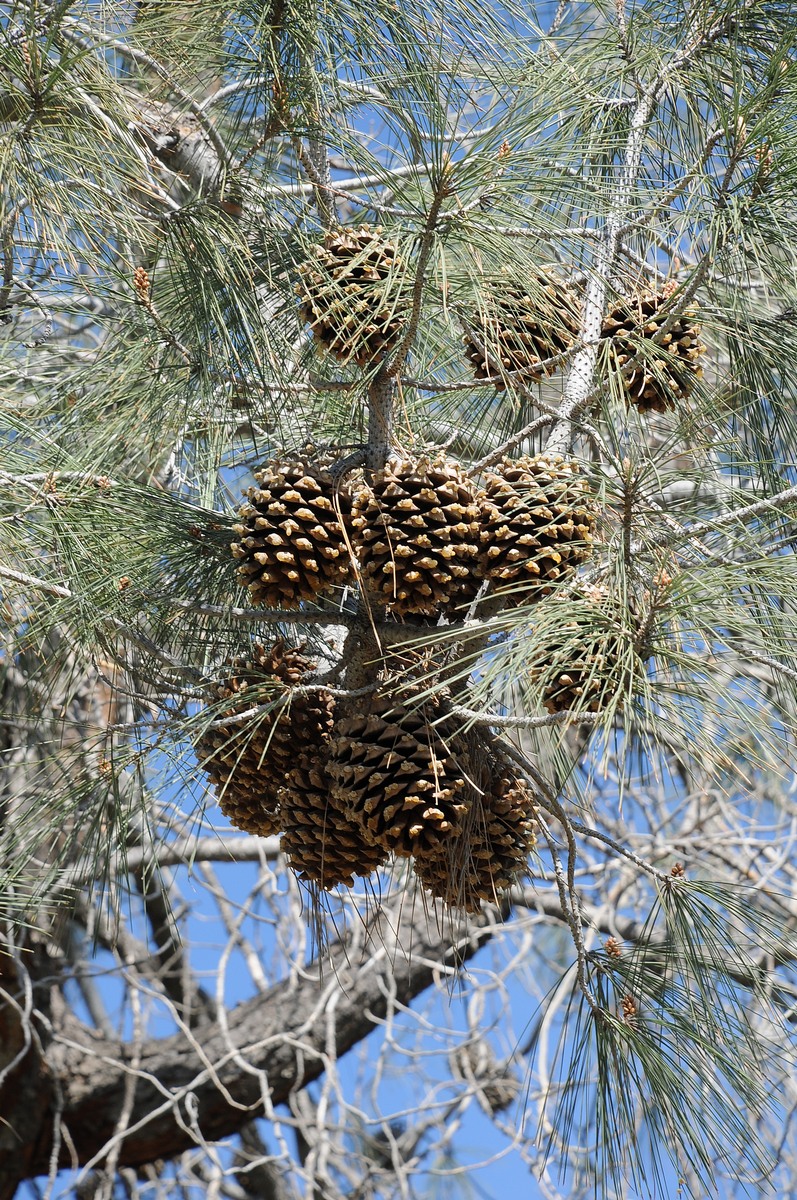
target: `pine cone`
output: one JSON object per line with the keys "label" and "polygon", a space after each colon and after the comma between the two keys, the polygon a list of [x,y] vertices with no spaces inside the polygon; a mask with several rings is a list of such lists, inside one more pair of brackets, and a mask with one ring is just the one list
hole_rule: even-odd
{"label": "pine cone", "polygon": [[363,570],[396,614],[433,617],[466,601],[472,593],[478,553],[479,511],[474,491],[458,463],[443,457],[434,460],[394,461],[374,475],[371,487],[364,483],[355,494],[352,513],[353,537]]}
{"label": "pine cone", "polygon": [[579,607],[563,604],[561,619],[553,609],[544,624],[535,629],[534,640],[539,646],[539,657],[532,671],[532,678],[541,692],[544,708],[551,713],[575,710],[579,712],[599,712],[614,700],[621,704],[632,690],[634,677],[645,669],[634,643],[632,631],[625,626],[619,608],[608,599],[602,589],[595,588]]}
{"label": "pine cone", "polygon": [[278,608],[297,608],[304,600],[313,600],[348,581],[351,565],[343,528],[350,510],[350,499],[345,491],[337,490],[329,473],[304,461],[270,465],[255,474],[259,486],[248,489],[246,502],[239,511],[241,521],[233,527],[239,539],[231,544],[232,555],[239,561],[238,572],[241,583],[249,588],[253,603]]}
{"label": "pine cone", "polygon": [[526,872],[528,856],[536,841],[536,821],[533,799],[526,783],[498,748],[495,740],[483,732],[472,730],[456,739],[455,747],[466,784],[464,796],[466,807],[459,834],[439,845],[416,853],[414,871],[435,898],[470,912],[478,912],[482,901],[497,903],[502,892],[510,887]]}
{"label": "pine cone", "polygon": [[336,358],[344,362],[353,361],[363,368],[397,344],[405,326],[409,300],[404,281],[404,266],[395,246],[381,237],[381,230],[365,226],[346,228],[327,233],[323,243],[314,247],[314,256],[299,267],[301,278],[296,290],[301,299],[300,316],[310,326],[315,338]]}
{"label": "pine cone", "polygon": [[384,850],[402,856],[417,854],[459,834],[464,814],[462,798],[465,785],[460,768],[449,748],[450,726],[438,724],[439,706],[431,700],[413,710],[387,696],[376,696],[367,714],[341,719],[334,729],[329,770],[333,793],[362,830],[365,838]]}
{"label": "pine cone", "polygon": [[[579,333],[580,317],[578,302],[567,286],[541,270],[526,283],[514,282],[504,275],[488,283],[487,300],[482,309],[472,314],[464,341],[467,356],[474,366],[477,380],[511,372],[522,372],[525,379],[538,380],[559,370],[558,364],[540,365],[567,350]],[[507,386],[502,379],[494,385],[500,391]]]}
{"label": "pine cone", "polygon": [[588,488],[578,465],[557,455],[541,454],[534,458],[524,457],[514,461],[505,458],[486,475],[482,506],[480,565],[484,576],[510,586],[520,601],[539,597],[548,593],[590,555],[595,527],[595,515]]}
{"label": "pine cone", "polygon": [[341,884],[352,888],[355,876],[368,876],[385,861],[387,854],[364,836],[359,824],[351,819],[335,794],[331,791],[325,755],[312,756],[303,753],[288,774],[286,785],[280,793],[280,815],[284,831],[282,846],[292,868],[301,879],[329,889]]}
{"label": "pine cone", "polygon": [[[248,832],[268,837],[280,831],[279,792],[299,753],[328,737],[332,726],[333,699],[322,691],[290,699],[290,689],[317,665],[304,656],[301,649],[287,647],[280,640],[268,651],[256,643],[249,656],[235,659],[226,678],[212,688],[212,699],[217,707],[214,724],[200,735],[195,747],[199,763],[217,790],[220,807],[233,824]],[[270,705],[274,707],[245,721],[215,724],[225,718]]]}
{"label": "pine cone", "polygon": [[[621,301],[605,318],[601,336],[611,339],[611,363],[620,374],[627,399],[641,411],[663,413],[674,409],[677,400],[686,398],[703,372],[697,361],[707,348],[700,341],[701,326],[695,320],[697,307],[693,304],[677,315],[670,329],[659,342],[653,342],[660,330],[675,315],[672,307],[666,312],[671,291],[666,289],[661,292]],[[638,356],[639,361],[633,366],[628,365]]]}

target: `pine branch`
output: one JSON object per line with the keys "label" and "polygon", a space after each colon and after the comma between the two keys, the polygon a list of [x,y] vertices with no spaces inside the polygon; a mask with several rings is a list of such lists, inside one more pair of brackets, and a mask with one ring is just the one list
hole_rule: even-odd
{"label": "pine branch", "polygon": [[663,531],[659,534],[652,533],[642,541],[635,542],[632,546],[632,553],[638,553],[653,547],[673,547],[683,542],[696,539],[703,535],[737,523],[741,523],[770,512],[780,512],[785,507],[797,502],[797,485],[748,505],[731,511],[721,516],[672,531]]}
{"label": "pine branch", "polygon": [[35,589],[60,598],[70,598],[73,594],[69,587],[52,583],[35,576],[20,572],[0,564],[0,577],[6,578],[12,581]]}
{"label": "pine branch", "polygon": [[274,609],[244,608],[211,604],[200,601],[195,601],[169,596],[168,601],[169,607],[201,615],[222,617],[248,624],[325,625],[348,625],[355,619],[355,613],[346,609],[303,611]]}
{"label": "pine branch", "polygon": [[169,91],[178,97],[185,107],[196,119],[211,143],[221,164],[228,170],[232,165],[229,153],[214,124],[207,115],[202,106],[191,93],[184,89],[163,64],[145,51],[127,42],[102,34],[94,24],[89,28],[82,22],[69,18],[64,18],[59,27],[65,38],[91,52],[99,45],[115,51],[122,56],[148,68],[165,83]]}
{"label": "pine branch", "polygon": [[567,379],[558,422],[545,444],[548,453],[568,453],[573,435],[572,421],[588,403],[592,394],[602,327],[608,307],[608,287],[616,262],[623,227],[627,220],[641,166],[645,132],[664,83],[661,76],[652,82],[638,102],[632,115],[622,169],[603,228],[602,239],[594,266],[588,281],[583,303],[580,336],[580,348],[575,354]]}

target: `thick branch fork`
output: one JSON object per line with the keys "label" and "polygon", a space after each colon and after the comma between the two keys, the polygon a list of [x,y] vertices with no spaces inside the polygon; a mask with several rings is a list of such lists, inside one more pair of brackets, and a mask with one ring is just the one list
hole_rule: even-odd
{"label": "thick branch fork", "polygon": [[[134,1167],[175,1156],[201,1142],[228,1136],[325,1072],[332,1022],[336,1058],[361,1041],[387,1016],[390,995],[398,1006],[407,1005],[443,972],[455,969],[493,935],[495,913],[456,926],[439,915],[415,912],[391,930],[391,921],[376,917],[368,940],[359,953],[353,944],[337,945],[295,981],[288,979],[230,1011],[224,1023],[210,1022],[193,1036],[182,1032],[166,1039],[147,1039],[137,1047],[137,1065],[133,1068],[131,1047],[97,1037],[75,1023],[55,1036],[46,1060],[30,1064],[37,1074],[37,1088],[49,1103],[54,1075],[62,1091],[61,1127],[66,1131],[59,1160],[64,1167],[101,1165],[112,1148],[118,1147],[117,1167]],[[17,1182],[33,1173],[47,1173],[53,1151],[54,1114],[43,1107],[34,1156]],[[132,1070],[137,1082],[127,1130],[117,1134],[118,1122],[130,1091],[127,1081]]]}

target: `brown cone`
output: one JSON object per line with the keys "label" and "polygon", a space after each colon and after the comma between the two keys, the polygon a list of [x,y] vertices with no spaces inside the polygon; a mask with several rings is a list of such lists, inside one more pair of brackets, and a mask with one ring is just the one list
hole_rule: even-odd
{"label": "brown cone", "polygon": [[353,538],[363,571],[396,614],[432,617],[452,609],[472,595],[478,555],[479,513],[475,493],[458,463],[443,457],[435,460],[393,461],[374,475],[371,485],[363,484],[355,494],[352,513]]}
{"label": "brown cone", "polygon": [[233,527],[238,537],[230,546],[237,561],[240,582],[249,589],[253,603],[277,608],[294,609],[303,601],[312,600],[347,582],[350,575],[350,558],[341,521],[346,522],[350,506],[348,494],[336,488],[329,473],[304,461],[268,465],[254,475],[259,485],[248,489],[246,502],[239,511],[240,522]]}
{"label": "brown cone", "polygon": [[363,368],[397,344],[403,331],[409,306],[409,298],[404,285],[404,268],[395,246],[381,236],[381,230],[364,226],[340,229],[327,233],[323,243],[314,247],[313,257],[299,267],[300,281],[296,289],[300,299],[300,316],[310,327],[317,341],[340,361],[353,361]]}
{"label": "brown cone", "polygon": [[541,691],[543,705],[550,714],[566,711],[599,712],[614,700],[622,703],[629,693],[636,673],[645,669],[633,642],[633,632],[625,627],[620,611],[606,596],[602,589],[596,588],[593,595],[586,595],[580,612],[570,604],[558,622],[552,614],[552,623],[539,631],[539,659],[532,671],[532,677]]}
{"label": "brown cone", "polygon": [[[523,372],[523,379],[537,380],[560,369],[559,364],[539,365],[565,351],[572,343],[579,332],[580,318],[578,302],[567,286],[541,270],[525,286],[504,276],[488,282],[488,300],[483,309],[471,315],[470,330],[463,340],[477,380],[514,372]],[[506,387],[506,381],[500,380],[494,384],[499,391]]]}
{"label": "brown cone", "polygon": [[[620,372],[627,399],[641,411],[663,413],[674,409],[677,400],[686,398],[703,373],[698,361],[707,348],[700,341],[701,326],[696,321],[696,306],[692,304],[676,317],[670,329],[659,342],[653,343],[662,327],[672,319],[675,310],[668,306],[670,291],[661,292],[624,300],[607,315],[602,330],[602,337],[611,339],[611,360],[616,370]],[[636,357],[639,362],[629,366]]]}
{"label": "brown cone", "polygon": [[376,696],[367,714],[344,718],[336,724],[331,745],[330,773],[333,793],[360,827],[365,838],[386,851],[402,856],[416,854],[446,841],[460,832],[464,809],[462,798],[465,786],[461,771],[449,748],[451,730],[436,723],[441,713],[433,700],[413,709],[386,696]]}
{"label": "brown cone", "polygon": [[545,595],[590,555],[595,527],[595,514],[588,488],[578,465],[557,455],[541,454],[534,458],[524,457],[514,461],[505,458],[486,475],[482,504],[480,563],[483,575],[512,590],[521,601]]}
{"label": "brown cone", "polygon": [[434,897],[443,900],[445,904],[472,912],[479,911],[482,901],[498,903],[502,892],[512,886],[526,871],[528,856],[536,841],[536,821],[532,796],[527,785],[510,762],[499,752],[494,739],[479,731],[473,730],[457,739],[458,756],[466,781],[466,810],[458,836],[415,856],[415,872]]}
{"label": "brown cone", "polygon": [[368,876],[386,860],[387,853],[370,842],[364,835],[359,824],[350,819],[338,798],[331,791],[325,758],[302,755],[289,773],[280,797],[280,813],[284,831],[282,846],[292,868],[301,879],[328,889],[341,884],[352,888],[355,876]]}
{"label": "brown cone", "polygon": [[[198,739],[195,745],[198,761],[215,786],[222,811],[236,827],[261,836],[269,836],[281,831],[279,792],[299,755],[328,738],[333,722],[333,699],[323,691],[290,698],[290,689],[316,666],[299,649],[287,647],[279,640],[269,651],[256,644],[248,657],[236,658],[227,677],[213,688],[214,722]],[[262,706],[268,710],[240,723],[216,724],[224,719]]]}

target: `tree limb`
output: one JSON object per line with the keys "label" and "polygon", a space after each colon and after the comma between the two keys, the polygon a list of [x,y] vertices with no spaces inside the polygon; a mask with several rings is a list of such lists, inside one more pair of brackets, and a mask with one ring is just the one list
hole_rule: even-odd
{"label": "tree limb", "polygon": [[[278,1104],[325,1072],[328,1048],[327,1015],[333,1014],[337,1058],[370,1034],[387,1014],[391,995],[401,1007],[428,988],[440,973],[451,973],[493,935],[496,912],[466,923],[407,904],[395,928],[383,910],[372,921],[357,961],[353,957],[353,938],[336,944],[294,981],[287,979],[229,1012],[225,1029],[216,1021],[203,1027],[201,1046],[181,1032],[171,1037],[145,1041],[137,1048],[136,1089],[128,1126],[118,1150],[117,1167],[136,1166],[175,1156],[196,1144],[199,1136],[212,1141],[240,1130],[266,1107]],[[73,1165],[72,1152],[81,1166],[100,1164],[113,1146],[114,1131],[130,1091],[127,1081],[131,1069],[130,1047],[95,1037],[78,1040],[55,1034],[53,1062],[63,1088],[62,1126],[68,1131],[71,1153],[62,1150],[62,1165]],[[31,1163],[20,1170],[19,1180],[47,1170],[53,1131],[45,1118]],[[39,1073],[41,1090],[51,1086],[45,1063]]]}

